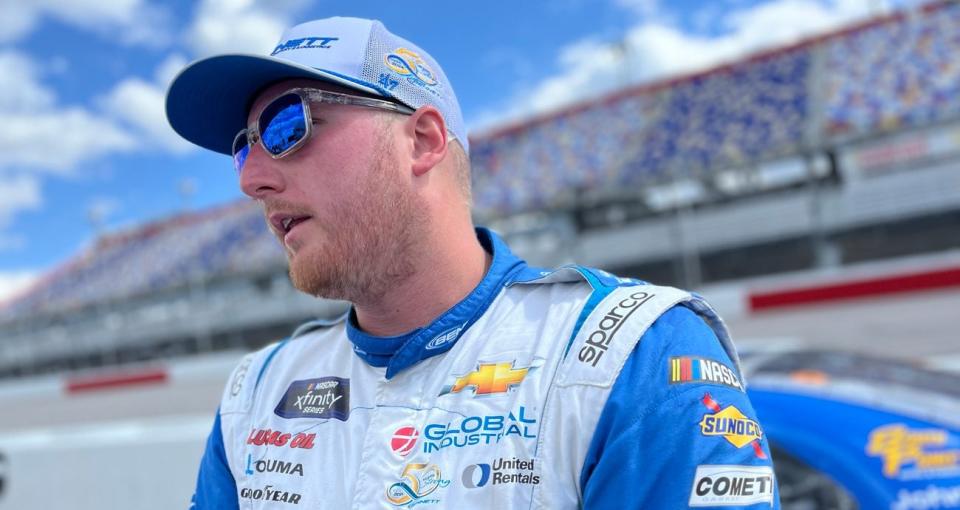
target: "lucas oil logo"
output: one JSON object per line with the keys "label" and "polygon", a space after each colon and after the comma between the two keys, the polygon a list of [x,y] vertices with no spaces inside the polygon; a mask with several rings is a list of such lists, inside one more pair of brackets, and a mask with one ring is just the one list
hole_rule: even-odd
{"label": "lucas oil logo", "polygon": [[275,414],[283,418],[313,418],[328,419],[333,418],[343,421],[348,419],[350,409],[349,404],[349,379],[334,377],[323,377],[318,379],[300,380],[292,382],[275,409]]}
{"label": "lucas oil logo", "polygon": [[458,393],[465,389],[470,388],[476,396],[488,395],[507,392],[514,387],[522,382],[528,373],[543,365],[543,359],[535,359],[529,367],[515,367],[516,361],[495,363],[480,363],[476,370],[456,377],[453,384],[445,386],[440,392],[440,396],[452,393]]}
{"label": "lucas oil logo", "polygon": [[726,386],[743,391],[742,383],[734,372],[724,364],[711,359],[686,356],[682,357],[671,357],[670,362],[670,375],[669,380],[671,384],[697,382],[708,383]]}
{"label": "lucas oil logo", "polygon": [[951,437],[946,430],[937,428],[921,429],[912,429],[902,424],[891,424],[874,429],[869,435],[866,453],[871,456],[882,458],[882,474],[888,478],[906,480],[960,476],[960,441],[955,437]]}
{"label": "lucas oil logo", "polygon": [[766,455],[763,451],[759,441],[763,434],[759,424],[745,415],[736,406],[729,406],[722,408],[707,392],[701,401],[713,412],[703,416],[700,422],[701,434],[705,436],[720,436],[737,448],[752,444],[756,458],[766,459]]}
{"label": "lucas oil logo", "polygon": [[433,464],[412,463],[405,466],[399,481],[390,485],[386,491],[386,499],[395,506],[412,507],[420,504],[439,503],[439,499],[435,497],[429,497],[438,489],[449,485],[451,481],[442,479],[440,468]]}

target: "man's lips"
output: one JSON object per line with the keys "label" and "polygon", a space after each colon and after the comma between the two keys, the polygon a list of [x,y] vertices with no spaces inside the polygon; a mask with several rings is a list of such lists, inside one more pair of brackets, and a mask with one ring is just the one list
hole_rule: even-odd
{"label": "man's lips", "polygon": [[274,231],[280,236],[284,237],[298,225],[303,222],[309,220],[312,216],[296,213],[273,213],[269,215],[269,222]]}

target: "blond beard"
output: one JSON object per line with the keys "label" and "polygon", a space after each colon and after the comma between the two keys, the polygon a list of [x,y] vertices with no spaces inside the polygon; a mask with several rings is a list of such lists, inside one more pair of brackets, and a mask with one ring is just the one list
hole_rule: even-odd
{"label": "blond beard", "polygon": [[325,224],[327,235],[321,246],[298,254],[290,260],[289,274],[293,285],[302,292],[318,297],[364,303],[379,297],[415,274],[416,251],[424,236],[427,226],[425,210],[394,168],[387,167],[393,159],[387,144],[383,142],[372,159],[373,171],[370,179],[359,179],[354,200],[342,203],[328,218],[317,218]]}

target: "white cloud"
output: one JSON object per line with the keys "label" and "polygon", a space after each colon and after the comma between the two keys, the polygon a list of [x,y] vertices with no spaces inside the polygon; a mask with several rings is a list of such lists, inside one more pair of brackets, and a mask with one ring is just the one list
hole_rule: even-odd
{"label": "white cloud", "polygon": [[[43,203],[40,181],[36,176],[27,174],[19,175],[0,175],[0,196],[5,197],[0,203],[0,252],[17,251],[22,250],[26,245],[26,238],[22,235],[5,231],[13,221],[15,215],[23,211],[39,209]],[[0,300],[5,289],[4,275],[0,272]]]}
{"label": "white cloud", "polygon": [[252,0],[204,0],[198,8],[196,16],[187,34],[188,42],[196,54],[201,57],[221,53],[251,53],[262,54],[270,51],[276,44],[283,31],[290,23],[285,9],[269,10],[256,6]]}
{"label": "white cloud", "polygon": [[39,83],[37,66],[24,55],[11,51],[0,51],[0,112],[25,111],[33,111],[50,107],[54,101],[54,95],[52,91]]}
{"label": "white cloud", "polygon": [[0,272],[0,304],[15,296],[26,289],[37,280],[40,273],[32,271],[9,271],[5,272]]}
{"label": "white cloud", "polygon": [[78,162],[116,151],[130,150],[134,145],[134,140],[115,123],[94,113],[77,107],[67,108],[58,106],[54,92],[40,82],[36,64],[22,54],[11,51],[0,51],[0,116],[3,120],[3,128],[0,132],[0,169],[14,169],[65,174],[73,170]]}
{"label": "white cloud", "polygon": [[128,151],[136,147],[136,141],[131,135],[111,121],[79,108],[60,108],[44,112],[3,114],[4,129],[0,131],[0,151],[4,156],[0,161],[0,168],[27,168],[39,171],[66,174],[71,173],[79,162],[116,152]]}
{"label": "white cloud", "polygon": [[[771,46],[791,43],[803,37],[830,30],[875,13],[878,2],[871,0],[774,0],[730,11],[719,20],[719,26],[727,29],[720,35],[710,35],[685,32],[666,20],[656,0],[619,0],[618,3],[655,20],[643,20],[626,33],[623,40],[613,44],[590,39],[575,41],[562,49],[557,58],[561,72],[546,78],[516,95],[506,104],[481,114],[470,121],[471,130],[478,133],[502,123],[514,122],[551,111],[590,97],[595,97],[632,83],[647,81],[706,68],[740,58],[752,51]],[[879,6],[886,10],[887,2],[880,2]]]}
{"label": "white cloud", "polygon": [[65,23],[131,44],[142,44],[152,46],[161,46],[169,43],[170,38],[166,29],[169,19],[166,10],[158,5],[153,5],[143,0],[36,0],[30,1],[0,0],[0,18],[3,22],[0,26],[0,42],[9,42],[17,40],[31,32],[43,16],[51,17]]}
{"label": "white cloud", "polygon": [[166,86],[148,82],[135,78],[128,78],[118,84],[102,101],[107,112],[115,118],[139,131],[138,139],[141,145],[158,147],[176,153],[187,153],[195,147],[174,132],[167,121],[165,111],[165,96]]}

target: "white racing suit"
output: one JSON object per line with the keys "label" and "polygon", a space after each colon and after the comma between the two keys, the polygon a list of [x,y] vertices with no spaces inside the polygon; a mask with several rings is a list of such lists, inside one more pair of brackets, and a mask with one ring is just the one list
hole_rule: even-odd
{"label": "white racing suit", "polygon": [[359,331],[352,313],[338,321],[306,323],[288,339],[245,357],[229,379],[202,462],[194,502],[194,509],[402,508],[513,509],[631,508],[670,509],[693,507],[780,508],[767,442],[744,390],[735,351],[719,318],[699,297],[683,291],[617,278],[600,271],[571,266],[550,272],[530,268],[489,231],[478,228],[478,237],[494,258],[486,277],[469,296],[425,327],[397,337],[376,338]]}

